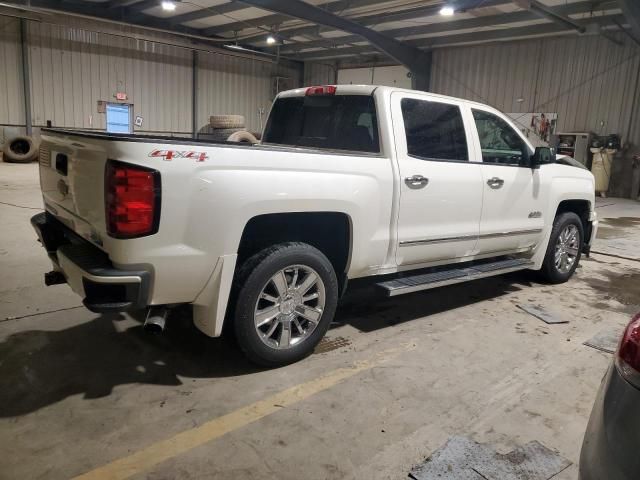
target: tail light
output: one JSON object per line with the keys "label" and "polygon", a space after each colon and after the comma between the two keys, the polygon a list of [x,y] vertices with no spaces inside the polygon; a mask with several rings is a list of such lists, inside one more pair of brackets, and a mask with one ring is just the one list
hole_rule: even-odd
{"label": "tail light", "polygon": [[327,85],[325,86],[312,86],[307,88],[305,92],[305,96],[324,95],[335,95],[337,88],[335,85]]}
{"label": "tail light", "polygon": [[106,167],[105,182],[105,200],[107,231],[109,235],[115,238],[131,238],[149,235],[156,233],[158,229],[160,213],[160,196],[161,192],[160,175],[158,171],[113,160],[109,160]]}
{"label": "tail light", "polygon": [[617,363],[620,373],[631,383],[640,388],[640,313],[632,319],[626,328],[620,343],[617,355]]}

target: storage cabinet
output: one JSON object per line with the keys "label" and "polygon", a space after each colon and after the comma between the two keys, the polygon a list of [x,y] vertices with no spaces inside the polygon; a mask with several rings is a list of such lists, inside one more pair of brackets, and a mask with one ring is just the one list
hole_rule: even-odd
{"label": "storage cabinet", "polygon": [[591,161],[590,148],[592,140],[592,134],[584,132],[571,132],[569,133],[556,133],[553,137],[553,142],[550,144],[555,147],[558,154],[569,155],[590,169],[591,166]]}

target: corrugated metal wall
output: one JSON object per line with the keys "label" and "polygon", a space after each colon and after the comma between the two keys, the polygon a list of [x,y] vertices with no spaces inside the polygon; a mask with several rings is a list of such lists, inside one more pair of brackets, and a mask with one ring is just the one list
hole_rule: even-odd
{"label": "corrugated metal wall", "polygon": [[282,90],[300,86],[300,70],[283,64],[278,66],[270,61],[237,57],[214,53],[198,52],[198,72],[197,85],[198,105],[197,109],[198,129],[208,125],[210,115],[216,114],[240,114],[245,116],[246,128],[251,131],[260,131],[278,88]]}
{"label": "corrugated metal wall", "polygon": [[633,110],[632,99],[637,88],[638,72],[640,68],[640,49],[624,36],[619,36],[622,47],[600,36],[561,37],[458,48],[439,49],[435,51],[432,78],[432,91],[440,93],[475,100],[492,105],[505,112],[558,112],[558,131],[592,131],[599,134],[618,133],[638,144],[640,132],[629,132],[630,119]]}
{"label": "corrugated metal wall", "polygon": [[304,78],[303,85],[307,86],[314,85],[323,85],[336,83],[337,72],[337,68],[329,63],[305,62],[304,67]]}
{"label": "corrugated metal wall", "polygon": [[28,26],[28,36],[31,76],[33,122],[35,126],[45,126],[47,120],[51,120],[54,127],[105,129],[105,114],[97,114],[97,100],[115,101],[115,92],[125,92],[128,96],[127,103],[133,104],[134,114],[143,116],[142,131],[185,133],[191,132],[192,58],[189,50],[152,42],[121,37],[79,29],[30,22]]}
{"label": "corrugated metal wall", "polygon": [[[44,127],[49,119],[54,127],[93,129],[105,129],[105,115],[97,111],[97,101],[115,101],[116,91],[128,94],[127,103],[133,104],[133,114],[143,116],[143,126],[135,132],[156,132],[179,135],[191,134],[193,127],[193,51],[179,37],[132,27],[70,17],[63,26],[27,21],[27,39],[29,58],[33,126]],[[258,130],[260,126],[259,108],[267,114],[276,89],[295,88],[301,84],[302,65],[284,60],[277,64],[270,59],[231,52],[214,53],[199,51],[197,78],[197,127],[207,123],[209,115],[217,113],[238,113],[246,116],[248,129]],[[25,125],[19,19],[0,16],[0,121],[0,125]]]}
{"label": "corrugated metal wall", "polygon": [[22,66],[19,26],[19,20],[14,18],[0,16],[0,125],[25,125]]}

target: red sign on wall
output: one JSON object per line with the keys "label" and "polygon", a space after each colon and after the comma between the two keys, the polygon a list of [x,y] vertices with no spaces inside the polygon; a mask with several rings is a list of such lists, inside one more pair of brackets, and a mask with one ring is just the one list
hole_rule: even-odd
{"label": "red sign on wall", "polygon": [[117,92],[115,95],[116,99],[120,101],[122,101],[127,100],[127,94],[124,92]]}

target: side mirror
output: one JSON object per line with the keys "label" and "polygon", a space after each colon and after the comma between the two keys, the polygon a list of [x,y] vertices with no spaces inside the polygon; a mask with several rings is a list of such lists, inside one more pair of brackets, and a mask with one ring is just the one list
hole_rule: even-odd
{"label": "side mirror", "polygon": [[536,169],[540,167],[540,165],[552,163],[554,162],[555,156],[552,148],[546,147],[536,147],[533,155],[530,160],[530,165],[532,169]]}

